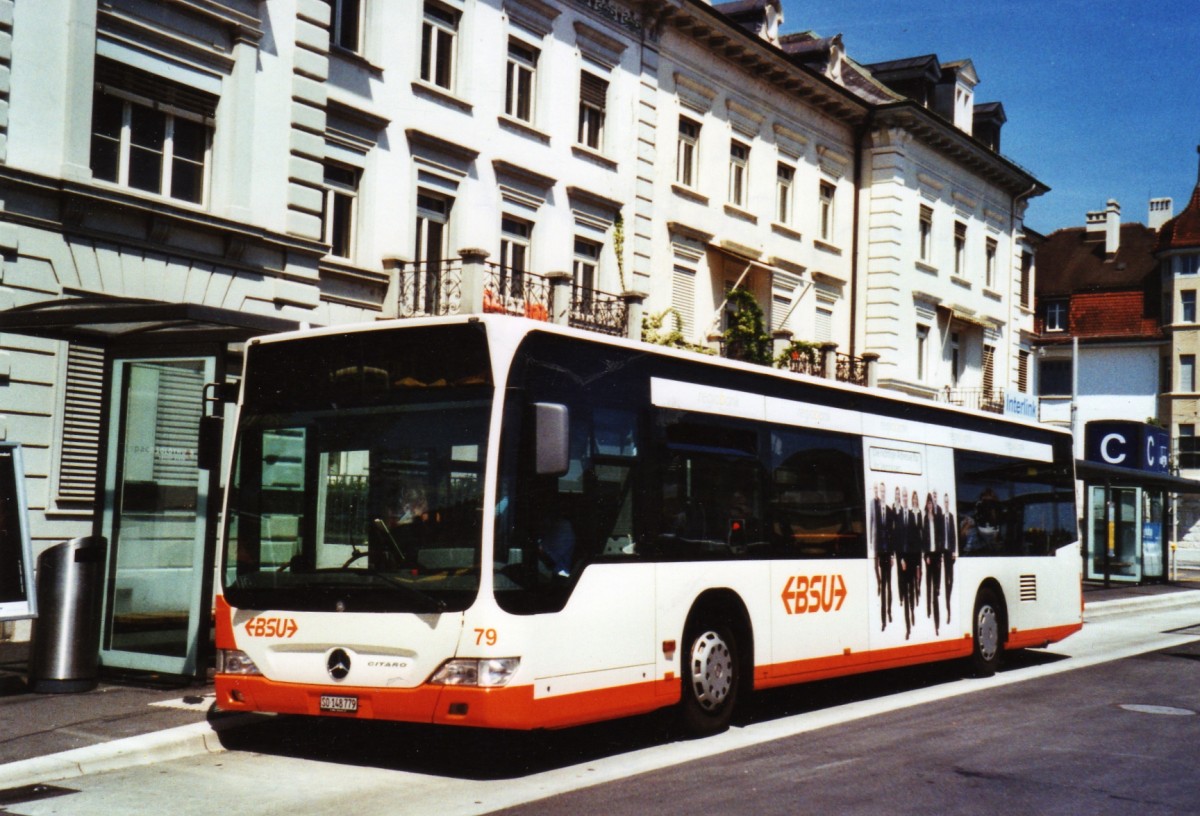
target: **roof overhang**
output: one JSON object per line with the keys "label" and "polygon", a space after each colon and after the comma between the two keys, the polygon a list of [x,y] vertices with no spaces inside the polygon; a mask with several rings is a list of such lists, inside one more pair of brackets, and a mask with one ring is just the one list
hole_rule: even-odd
{"label": "roof overhang", "polygon": [[300,322],[291,319],[193,303],[170,303],[133,299],[80,298],[46,301],[0,311],[0,331],[57,340],[68,340],[99,345],[143,344],[220,343],[242,342],[252,337],[300,328]]}
{"label": "roof overhang", "polygon": [[1076,459],[1076,477],[1091,483],[1108,483],[1114,485],[1131,485],[1147,488],[1154,488],[1173,493],[1200,494],[1200,480],[1188,479],[1172,475],[1131,469],[1084,460]]}

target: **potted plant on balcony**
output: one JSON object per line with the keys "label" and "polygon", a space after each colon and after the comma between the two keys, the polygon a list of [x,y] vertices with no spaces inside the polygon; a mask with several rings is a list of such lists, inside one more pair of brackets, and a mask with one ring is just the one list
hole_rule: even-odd
{"label": "potted plant on balcony", "polygon": [[729,308],[728,324],[722,336],[724,356],[731,359],[763,365],[770,365],[772,361],[770,336],[766,329],[763,312],[751,292],[739,287],[731,290],[727,296],[727,304]]}

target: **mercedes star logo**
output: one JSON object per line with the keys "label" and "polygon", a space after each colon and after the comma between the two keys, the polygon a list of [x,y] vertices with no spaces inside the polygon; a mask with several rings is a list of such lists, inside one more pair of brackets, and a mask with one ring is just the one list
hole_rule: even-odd
{"label": "mercedes star logo", "polygon": [[327,662],[327,671],[332,678],[339,681],[344,679],[348,674],[350,669],[351,663],[350,657],[345,650],[339,648],[334,650],[328,655]]}

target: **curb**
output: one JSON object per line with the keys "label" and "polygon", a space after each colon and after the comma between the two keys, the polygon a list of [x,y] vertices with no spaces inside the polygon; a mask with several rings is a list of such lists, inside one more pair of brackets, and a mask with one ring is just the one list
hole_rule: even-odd
{"label": "curb", "polygon": [[0,765],[0,789],[64,780],[76,777],[194,756],[204,753],[222,753],[225,749],[218,738],[222,732],[248,724],[254,720],[253,715],[238,714],[222,718],[215,722],[205,721],[141,735],[91,745],[58,753]]}
{"label": "curb", "polygon": [[1182,591],[1175,593],[1134,597],[1105,601],[1085,603],[1083,620],[1086,623],[1144,611],[1177,609],[1190,606],[1200,606],[1200,591]]}

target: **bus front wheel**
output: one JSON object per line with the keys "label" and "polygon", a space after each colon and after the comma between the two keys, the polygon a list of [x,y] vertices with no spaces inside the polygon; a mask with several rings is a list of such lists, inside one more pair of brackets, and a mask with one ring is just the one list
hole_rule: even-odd
{"label": "bus front wheel", "polygon": [[1001,603],[993,590],[984,588],[980,591],[976,599],[973,621],[973,651],[971,661],[972,673],[977,677],[989,677],[995,674],[1001,662],[1003,643],[1003,611]]}
{"label": "bus front wheel", "polygon": [[701,620],[700,625],[689,627],[684,640],[686,650],[682,657],[682,696],[681,705],[682,725],[690,736],[704,736],[721,732],[728,728],[736,702],[740,681],[740,668],[737,644],[731,628],[723,624],[712,625]]}

